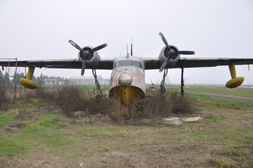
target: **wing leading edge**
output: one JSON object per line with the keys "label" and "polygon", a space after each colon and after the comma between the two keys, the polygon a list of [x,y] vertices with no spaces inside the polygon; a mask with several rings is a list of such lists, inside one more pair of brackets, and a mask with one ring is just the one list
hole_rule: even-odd
{"label": "wing leading edge", "polygon": [[[168,65],[165,67],[169,69],[174,68],[181,68],[182,66],[185,68],[207,67],[211,67],[228,65],[233,64],[238,65],[242,65],[253,64],[253,58],[180,58],[178,62],[174,65],[172,66]],[[33,66],[39,68],[45,67],[46,68],[53,68],[74,69],[81,69],[82,65],[82,63],[77,59],[61,59],[59,60],[35,60],[17,61],[17,67],[24,67]],[[94,67],[88,64],[87,65],[87,69],[97,69],[112,70],[113,68],[114,60],[117,58],[109,59],[101,58],[97,67]],[[159,69],[161,65],[159,58],[143,58],[146,70],[157,69]],[[16,65],[16,61],[0,61],[0,66],[6,66],[15,67]]]}
{"label": "wing leading edge", "polygon": [[[58,60],[39,60],[21,61],[0,61],[0,66],[6,66],[15,67],[17,64],[17,67],[26,67],[31,66],[39,68],[45,67],[46,68],[54,68],[73,69],[81,69],[82,65],[82,63],[77,59],[62,59]],[[99,62],[98,66],[95,67],[88,64],[87,65],[86,69],[97,69],[112,70],[113,68],[113,64],[115,59],[103,59],[101,58]]]}
{"label": "wing leading edge", "polygon": [[[174,68],[180,68],[183,66],[184,68],[209,67],[221,66],[234,64],[237,65],[242,65],[253,64],[253,58],[180,58],[178,62],[174,65],[172,66],[168,65],[165,67],[169,69]],[[148,70],[155,69],[159,69],[161,65],[159,58],[144,58],[145,69]]]}

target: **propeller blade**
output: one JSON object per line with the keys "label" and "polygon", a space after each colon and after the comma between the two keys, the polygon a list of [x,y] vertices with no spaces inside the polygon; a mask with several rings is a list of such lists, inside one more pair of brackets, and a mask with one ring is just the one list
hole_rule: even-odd
{"label": "propeller blade", "polygon": [[75,43],[74,41],[70,40],[68,42],[77,49],[81,51],[82,50],[80,46]]}
{"label": "propeller blade", "polygon": [[85,71],[86,59],[86,58],[85,56],[82,64],[81,75],[82,76],[83,76]]}
{"label": "propeller blade", "polygon": [[193,51],[178,51],[178,54],[187,55],[194,55],[196,53]]}
{"label": "propeller blade", "polygon": [[109,45],[106,43],[104,44],[100,45],[92,49],[93,52],[97,51]]}
{"label": "propeller blade", "polygon": [[163,71],[166,66],[169,59],[169,55],[167,58],[163,63],[159,70],[160,73]]}
{"label": "propeller blade", "polygon": [[167,41],[161,32],[159,34],[162,40],[168,49],[168,57],[166,59],[163,63],[159,70],[159,72],[162,72],[166,66],[168,61],[170,57],[170,49],[169,45]]}
{"label": "propeller blade", "polygon": [[168,47],[168,48],[170,52],[170,48],[169,45],[167,41],[161,32],[159,34],[162,40],[167,47]]}

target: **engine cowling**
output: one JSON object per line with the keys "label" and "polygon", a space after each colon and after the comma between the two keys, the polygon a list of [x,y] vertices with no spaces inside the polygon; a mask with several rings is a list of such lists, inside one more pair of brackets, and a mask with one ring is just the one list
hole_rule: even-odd
{"label": "engine cowling", "polygon": [[[89,66],[94,67],[94,68],[98,66],[100,60],[100,56],[99,56],[98,52],[95,51],[95,52],[92,51],[93,47],[89,46],[86,46],[82,48],[82,51],[85,51],[93,53],[87,57],[86,58],[86,62],[87,66]],[[78,57],[79,61],[83,63],[84,59],[82,56],[81,51],[79,51]]]}
{"label": "engine cowling", "polygon": [[[180,54],[178,54],[178,49],[174,46],[170,45],[170,58],[167,63],[167,66],[171,66],[175,65],[178,61],[180,57]],[[168,49],[165,45],[165,47],[163,47],[161,51],[159,56],[160,64],[161,64],[165,61],[168,56]]]}

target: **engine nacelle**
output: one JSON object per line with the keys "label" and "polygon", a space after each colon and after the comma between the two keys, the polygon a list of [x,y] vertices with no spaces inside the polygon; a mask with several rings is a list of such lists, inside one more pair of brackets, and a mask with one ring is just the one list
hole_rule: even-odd
{"label": "engine nacelle", "polygon": [[[175,46],[171,46],[170,44],[170,58],[167,63],[167,66],[171,66],[175,65],[178,61],[180,57],[179,53],[178,55],[178,50]],[[162,64],[166,59],[168,56],[168,49],[165,45],[165,47],[163,47],[161,51],[159,57],[160,63],[162,66]]]}
{"label": "engine nacelle", "polygon": [[[87,66],[96,67],[98,66],[100,60],[100,56],[99,56],[98,52],[93,52],[91,50],[94,48],[90,46],[86,46],[81,49],[85,52],[86,51],[90,51],[93,53],[89,56],[87,57],[86,58],[86,64]],[[80,50],[78,56],[80,62],[83,62],[84,59],[81,55]]]}

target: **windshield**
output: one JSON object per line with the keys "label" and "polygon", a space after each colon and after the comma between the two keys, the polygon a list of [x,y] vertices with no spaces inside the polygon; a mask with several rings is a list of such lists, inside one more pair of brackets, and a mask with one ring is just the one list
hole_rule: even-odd
{"label": "windshield", "polygon": [[141,65],[141,63],[137,61],[127,60],[122,60],[124,61],[120,61],[116,62],[115,67],[122,66],[133,66],[137,67],[142,68]]}

